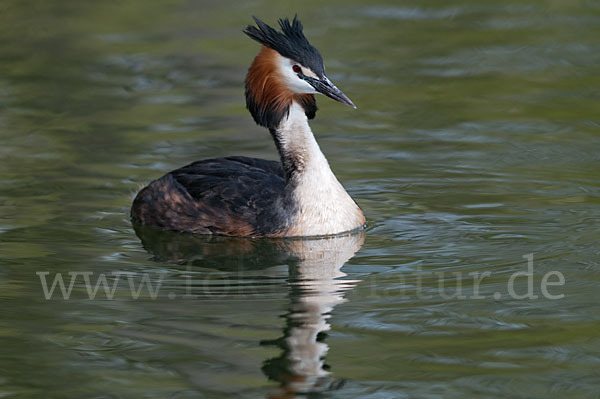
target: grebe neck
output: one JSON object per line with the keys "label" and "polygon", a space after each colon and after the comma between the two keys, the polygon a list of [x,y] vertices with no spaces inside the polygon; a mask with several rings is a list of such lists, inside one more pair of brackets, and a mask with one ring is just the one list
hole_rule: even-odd
{"label": "grebe neck", "polygon": [[332,174],[330,167],[315,138],[310,127],[304,108],[298,102],[292,101],[288,109],[287,115],[282,118],[277,128],[271,128],[270,130],[280,155],[282,164],[288,181],[290,182],[315,169],[320,169],[323,171],[327,171]]}
{"label": "grebe neck", "polygon": [[308,119],[303,106],[293,101],[289,107],[287,116],[283,118],[276,129],[270,129],[278,148],[287,180],[287,187],[297,207],[296,221],[290,235],[304,236],[311,235],[324,235],[335,234],[351,230],[362,226],[366,222],[363,213],[336,178],[318,144],[308,123]]}

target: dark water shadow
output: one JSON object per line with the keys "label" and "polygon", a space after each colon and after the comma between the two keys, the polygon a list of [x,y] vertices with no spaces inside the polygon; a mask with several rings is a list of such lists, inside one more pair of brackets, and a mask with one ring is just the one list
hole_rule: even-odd
{"label": "dark water shadow", "polygon": [[189,265],[223,271],[259,271],[283,264],[288,265],[289,306],[284,316],[285,326],[279,339],[260,341],[261,346],[276,346],[282,350],[278,356],[264,360],[261,366],[263,372],[268,379],[279,383],[279,390],[268,395],[273,398],[291,398],[308,393],[324,392],[338,389],[344,382],[333,377],[325,359],[328,349],[325,339],[330,326],[328,320],[335,306],[345,301],[344,296],[359,281],[347,279],[341,268],[364,245],[365,231],[345,235],[314,239],[254,239],[213,236],[198,236],[159,231],[135,225],[136,233],[147,251],[152,254],[156,261]]}

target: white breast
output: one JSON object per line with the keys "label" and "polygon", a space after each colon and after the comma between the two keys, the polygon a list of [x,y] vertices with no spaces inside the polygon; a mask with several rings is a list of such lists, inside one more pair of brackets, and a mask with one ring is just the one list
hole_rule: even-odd
{"label": "white breast", "polygon": [[324,235],[335,234],[355,229],[364,225],[365,221],[363,213],[336,178],[318,145],[310,128],[304,111],[300,105],[292,103],[288,118],[281,123],[279,130],[284,139],[283,150],[301,160],[302,167],[294,177],[294,186],[293,197],[298,206],[298,212],[295,216],[295,224],[287,234],[297,236]]}

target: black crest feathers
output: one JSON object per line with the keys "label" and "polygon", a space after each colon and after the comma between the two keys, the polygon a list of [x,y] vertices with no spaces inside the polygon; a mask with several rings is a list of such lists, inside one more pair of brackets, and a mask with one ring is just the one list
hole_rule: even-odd
{"label": "black crest feathers", "polygon": [[257,26],[250,25],[243,31],[246,35],[264,45],[276,51],[283,56],[291,59],[309,68],[321,78],[325,75],[322,57],[316,48],[311,45],[303,34],[303,27],[296,15],[291,23],[288,18],[278,20],[282,32],[277,31],[257,18],[253,17]]}

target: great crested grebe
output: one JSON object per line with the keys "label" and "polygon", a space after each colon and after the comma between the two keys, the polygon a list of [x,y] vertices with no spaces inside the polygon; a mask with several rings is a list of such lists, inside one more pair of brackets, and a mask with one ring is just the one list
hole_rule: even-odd
{"label": "great crested grebe", "polygon": [[249,69],[245,83],[246,104],[256,123],[269,129],[280,155],[281,162],[238,156],[201,160],[173,171],[154,181],[138,193],[132,205],[131,216],[135,222],[168,230],[201,234],[216,234],[232,236],[255,236],[278,237],[330,235],[361,228],[365,223],[364,215],[333,174],[311,131],[308,120],[314,118],[317,110],[314,94],[320,93],[342,103],[356,108],[352,101],[326,77],[321,54],[305,39],[301,22],[295,17],[291,23],[287,18],[279,20],[281,33],[254,17],[257,26],[248,26],[243,32],[263,45]]}

